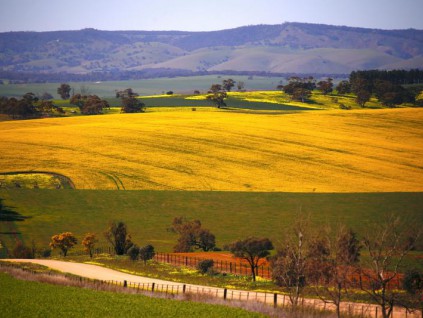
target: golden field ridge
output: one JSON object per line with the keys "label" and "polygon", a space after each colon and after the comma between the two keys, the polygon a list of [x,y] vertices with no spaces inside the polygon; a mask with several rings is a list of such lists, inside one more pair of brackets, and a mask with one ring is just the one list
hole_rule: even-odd
{"label": "golden field ridge", "polygon": [[364,110],[343,111],[339,110],[315,111],[287,114],[258,114],[199,108],[195,112],[188,108],[180,108],[170,111],[153,111],[142,114],[115,114],[111,115],[0,122],[0,172],[23,171],[51,171],[70,177],[78,189],[125,189],[230,191],[303,192],[374,192],[423,191],[423,109],[402,108],[398,109]]}

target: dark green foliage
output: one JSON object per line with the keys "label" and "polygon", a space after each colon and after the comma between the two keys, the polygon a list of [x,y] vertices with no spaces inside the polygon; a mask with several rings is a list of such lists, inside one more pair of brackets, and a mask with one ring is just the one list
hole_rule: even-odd
{"label": "dark green foliage", "polygon": [[339,83],[336,87],[338,94],[343,95],[347,94],[351,92],[351,86],[349,82],[350,81],[344,80],[340,82]]}
{"label": "dark green foliage", "polygon": [[127,255],[128,255],[130,259],[134,261],[138,259],[140,252],[140,248],[136,245],[132,245],[127,251]]}
{"label": "dark green foliage", "polygon": [[294,76],[294,77],[289,78],[289,83],[284,86],[279,85],[287,95],[290,95],[293,100],[304,102],[308,99],[311,95],[312,90],[316,88],[315,81],[313,77],[302,78]]}
{"label": "dark green foliage", "polygon": [[144,264],[146,264],[148,260],[151,260],[155,255],[155,251],[153,246],[151,245],[147,245],[145,246],[140,248],[139,251],[139,256],[140,260],[144,261]]}
{"label": "dark green foliage", "polygon": [[269,251],[274,249],[272,242],[267,238],[260,238],[250,237],[243,240],[239,240],[234,242],[229,245],[229,249],[232,254],[237,257],[247,260],[250,266],[253,280],[254,282],[256,279],[256,269],[258,268],[258,264],[261,259],[266,257],[270,255]]}
{"label": "dark green foliage", "polygon": [[111,222],[108,228],[104,234],[107,241],[111,244],[115,251],[116,255],[123,255],[130,247],[128,243],[130,242],[130,237],[127,232],[127,227],[125,223],[120,221],[121,222]]}
{"label": "dark green foliage", "polygon": [[103,113],[103,109],[105,108],[109,108],[110,107],[107,101],[102,99],[96,95],[89,95],[89,96],[78,94],[74,94],[70,100],[70,103],[79,107],[81,114],[88,115],[92,115],[99,114]]}
{"label": "dark green foliage", "polygon": [[324,95],[331,93],[333,90],[333,79],[331,78],[327,78],[327,80],[323,81],[319,81],[317,84],[317,89],[321,91]]}
{"label": "dark green foliage", "polygon": [[414,295],[417,294],[422,294],[423,290],[423,273],[419,271],[415,270],[410,270],[405,273],[403,280],[403,288],[409,293]]}
{"label": "dark green foliage", "polygon": [[227,106],[224,100],[227,98],[227,93],[225,89],[219,84],[213,84],[210,89],[209,91],[209,95],[207,96],[207,100],[209,100],[213,102],[217,107],[218,108],[225,107]]}
{"label": "dark green foliage", "polygon": [[15,246],[12,252],[13,257],[19,259],[33,259],[35,255],[34,255],[33,251],[34,250],[29,247],[25,246],[23,242],[19,240],[20,241],[17,241]]}
{"label": "dark green foliage", "polygon": [[70,94],[71,88],[69,84],[63,83],[58,87],[57,92],[63,100],[68,99],[70,98]]}
{"label": "dark green foliage", "polygon": [[214,265],[214,261],[211,259],[207,259],[200,261],[196,266],[198,271],[202,274],[204,274],[208,272],[212,269]]}
{"label": "dark green foliage", "polygon": [[126,97],[122,99],[122,103],[121,112],[126,113],[136,113],[145,112],[145,105],[140,99],[130,96],[132,97]]}

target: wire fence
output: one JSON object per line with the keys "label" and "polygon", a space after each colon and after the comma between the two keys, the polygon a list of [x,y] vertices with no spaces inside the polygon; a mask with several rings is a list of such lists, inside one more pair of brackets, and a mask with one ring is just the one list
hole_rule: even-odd
{"label": "wire fence", "polygon": [[[235,300],[240,301],[259,302],[281,308],[291,308],[292,304],[288,295],[277,293],[273,293],[236,290],[225,288],[199,286],[179,283],[149,283],[133,282],[125,280],[100,280],[71,275],[65,275],[55,272],[39,272],[29,269],[20,267],[19,264],[7,263],[0,263],[0,268],[5,267],[12,267],[17,268],[35,275],[45,274],[51,276],[66,276],[68,279],[82,283],[88,283],[97,286],[105,285],[122,287],[136,293],[162,293],[171,297],[177,295],[186,294],[203,295],[229,301]],[[371,304],[349,303],[341,303],[340,311],[356,317],[369,318],[381,318],[382,314],[379,306]],[[300,298],[298,304],[299,306],[319,311],[335,311],[335,305],[319,299],[314,299]],[[395,306],[391,318],[423,318],[423,311],[416,310],[412,311]]]}

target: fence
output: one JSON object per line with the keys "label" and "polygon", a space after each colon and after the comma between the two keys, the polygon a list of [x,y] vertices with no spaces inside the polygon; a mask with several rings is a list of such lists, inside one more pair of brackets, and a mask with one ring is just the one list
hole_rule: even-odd
{"label": "fence", "polygon": [[[156,253],[154,259],[158,262],[163,262],[178,266],[196,267],[198,263],[208,258],[190,257],[176,254],[166,253]],[[251,270],[250,266],[246,264],[239,261],[238,262],[234,262],[219,260],[214,260],[214,264],[213,269],[219,272],[228,273],[238,275],[244,275],[246,276],[251,275]],[[256,275],[266,279],[271,279],[271,271],[268,265],[261,264],[256,269]],[[212,253],[210,259],[214,259]]]}
{"label": "fence", "polygon": [[[110,280],[106,281],[102,280],[98,280],[71,275],[65,275],[55,272],[46,272],[50,276],[65,276],[69,279],[83,283],[90,283],[97,287],[103,285],[119,286],[130,289],[134,292],[139,293],[149,292],[154,293],[163,293],[172,297],[173,296],[183,294],[190,294],[205,295],[230,301],[230,300],[258,302],[270,305],[279,308],[288,308],[292,306],[288,296],[280,293],[273,293],[233,290],[225,288],[207,287],[178,283],[170,283],[164,284],[154,283],[143,283],[131,282],[126,280],[122,281]],[[376,318],[382,318],[379,306],[369,304],[341,303],[341,312],[359,317]],[[300,298],[299,305],[305,307],[316,310],[324,310],[335,311],[335,306],[318,299],[312,299]],[[423,318],[423,313],[416,311],[410,312],[403,308],[395,308],[391,318]],[[0,267],[12,267],[19,268],[24,271],[29,272],[35,275],[45,274],[28,269],[22,268],[17,264],[0,263]]]}

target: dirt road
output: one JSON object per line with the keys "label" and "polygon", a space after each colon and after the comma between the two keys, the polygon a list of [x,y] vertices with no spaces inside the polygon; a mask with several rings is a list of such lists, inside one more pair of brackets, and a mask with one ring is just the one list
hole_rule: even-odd
{"label": "dirt road", "polygon": [[[125,273],[96,265],[43,259],[3,259],[7,261],[37,263],[59,271],[93,279],[108,281],[125,281],[138,284],[139,283],[150,284],[155,282],[156,291],[172,288],[182,291],[183,285],[185,285],[186,292],[208,294],[214,297],[223,298],[225,291],[223,288],[195,285],[174,282],[153,278],[143,277]],[[256,301],[273,304],[274,300],[274,294],[258,292],[235,290],[226,290],[226,299],[232,299],[250,301]],[[353,303],[345,303],[342,304],[341,311],[353,313],[365,317],[380,317],[380,308],[374,305]],[[331,310],[336,309],[330,304],[325,304],[321,301],[317,299],[304,299],[303,303],[316,308]],[[393,317],[398,318],[422,318],[421,313],[409,314],[407,315],[402,308],[396,308]],[[288,305],[288,298],[282,295],[278,295],[277,303],[281,306]]]}

